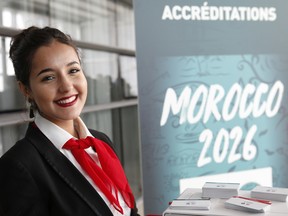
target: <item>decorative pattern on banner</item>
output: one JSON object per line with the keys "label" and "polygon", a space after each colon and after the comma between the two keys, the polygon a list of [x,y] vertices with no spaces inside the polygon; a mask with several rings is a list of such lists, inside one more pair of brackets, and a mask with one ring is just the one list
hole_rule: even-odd
{"label": "decorative pattern on banner", "polygon": [[283,9],[288,7],[288,2],[283,0],[268,1],[234,0],[195,1],[189,0],[176,1],[162,0],[134,0],[136,30],[140,120],[141,128],[142,159],[145,214],[160,214],[167,208],[168,202],[174,199],[187,187],[202,187],[205,181],[225,181],[229,180],[239,182],[242,189],[251,189],[257,185],[288,187],[288,173],[285,168],[288,161],[288,96],[287,92],[288,80],[288,43],[287,12]]}

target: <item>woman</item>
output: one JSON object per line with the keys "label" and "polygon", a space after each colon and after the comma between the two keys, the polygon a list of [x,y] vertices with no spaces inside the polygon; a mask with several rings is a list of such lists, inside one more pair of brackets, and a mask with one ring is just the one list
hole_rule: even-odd
{"label": "woman", "polygon": [[76,48],[73,44],[71,38],[57,29],[48,27],[42,28],[30,27],[12,38],[10,52],[19,88],[31,105],[31,115],[36,109],[34,121],[29,124],[25,137],[19,141],[7,152],[0,158],[0,184],[2,188],[0,194],[0,212],[5,215],[54,216],[81,216],[138,215],[133,195],[120,163],[111,147],[112,143],[106,135],[100,132],[88,129],[79,117],[85,103],[87,95],[87,82],[81,67],[80,58]]}

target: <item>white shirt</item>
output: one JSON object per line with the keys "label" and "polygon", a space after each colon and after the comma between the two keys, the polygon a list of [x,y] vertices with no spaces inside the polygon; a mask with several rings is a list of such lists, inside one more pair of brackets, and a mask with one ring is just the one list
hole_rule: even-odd
{"label": "white shirt", "polygon": [[[118,197],[120,205],[123,209],[124,213],[123,215],[114,208],[106,197],[97,186],[86,172],[82,168],[76,160],[72,154],[70,150],[62,149],[63,146],[69,139],[74,138],[71,134],[55,124],[41,116],[38,112],[35,117],[35,122],[37,126],[46,137],[54,144],[56,148],[66,156],[71,162],[82,174],[100,195],[110,209],[114,216],[130,216],[132,210],[127,206],[120,193],[118,193]],[[74,126],[79,135],[80,138],[84,138],[88,136],[92,136],[93,137],[79,116],[74,122]],[[98,155],[91,147],[84,150],[94,159],[97,164],[99,164]]]}

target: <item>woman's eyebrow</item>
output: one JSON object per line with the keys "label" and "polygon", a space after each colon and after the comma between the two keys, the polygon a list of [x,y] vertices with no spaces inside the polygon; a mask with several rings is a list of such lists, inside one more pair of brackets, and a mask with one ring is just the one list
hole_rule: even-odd
{"label": "woman's eyebrow", "polygon": [[68,62],[67,66],[72,66],[70,65],[78,64],[78,65],[80,64],[76,61],[73,61],[69,63]]}
{"label": "woman's eyebrow", "polygon": [[[37,75],[37,77],[43,73],[48,72],[50,72],[54,70],[51,68],[44,68],[46,69],[42,69]],[[69,62],[66,66],[71,66],[75,64],[78,64],[79,66],[79,62],[75,61],[71,61],[73,62]]]}
{"label": "woman's eyebrow", "polygon": [[43,69],[37,74],[37,78],[39,76],[43,73],[53,71],[53,69],[51,68],[46,68],[44,69]]}

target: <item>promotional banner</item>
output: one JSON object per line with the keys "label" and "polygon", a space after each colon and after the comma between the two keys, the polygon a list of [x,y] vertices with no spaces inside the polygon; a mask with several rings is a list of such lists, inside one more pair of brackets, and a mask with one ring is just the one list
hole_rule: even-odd
{"label": "promotional banner", "polygon": [[168,203],[175,198],[187,187],[196,187],[201,188],[206,181],[239,182],[242,189],[250,189],[257,185],[288,187],[288,134],[288,93],[288,0],[215,0],[211,1],[189,0],[134,0],[136,32],[136,52],[138,72],[139,100],[143,180],[143,191],[145,214],[160,214],[168,207]]}

